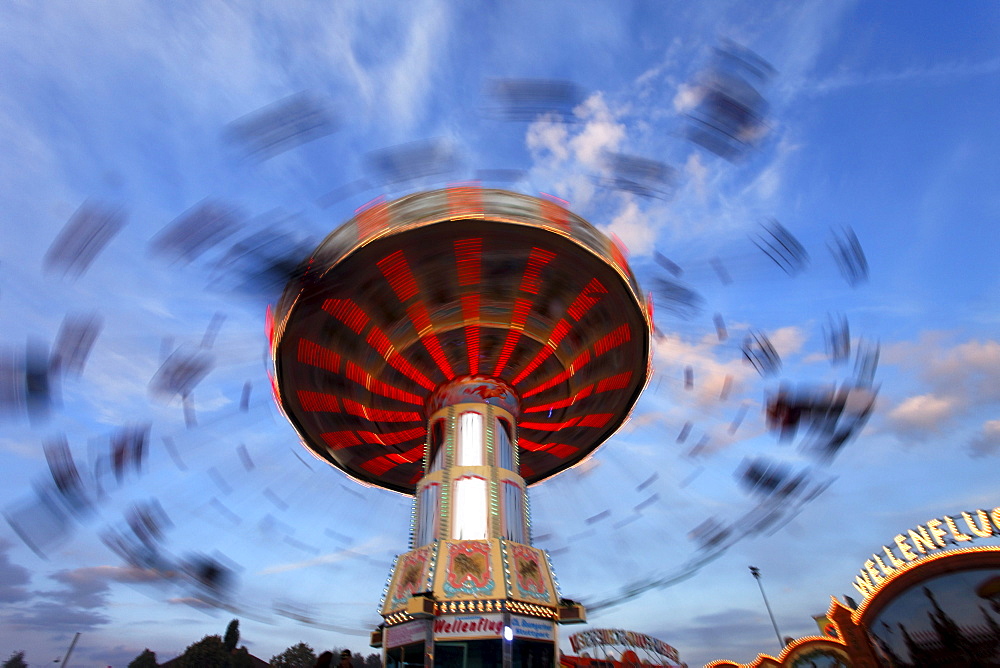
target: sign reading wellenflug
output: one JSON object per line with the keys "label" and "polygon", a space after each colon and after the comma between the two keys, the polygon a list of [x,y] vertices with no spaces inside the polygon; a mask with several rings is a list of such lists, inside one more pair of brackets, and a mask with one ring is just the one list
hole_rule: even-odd
{"label": "sign reading wellenflug", "polygon": [[503,629],[502,615],[496,613],[487,614],[446,615],[434,619],[434,639],[469,638],[489,638],[500,637]]}

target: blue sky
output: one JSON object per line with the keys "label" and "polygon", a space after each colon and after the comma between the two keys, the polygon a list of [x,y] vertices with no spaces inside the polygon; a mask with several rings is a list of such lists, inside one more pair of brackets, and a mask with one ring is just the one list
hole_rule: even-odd
{"label": "blue sky", "polygon": [[[658,251],[685,268],[684,281],[705,299],[700,313],[683,320],[661,310],[653,377],[629,424],[584,465],[532,490],[536,544],[550,550],[564,595],[590,602],[610,601],[628,589],[645,591],[591,615],[592,625],[644,631],[674,645],[692,666],[716,657],[746,661],[777,644],[747,565],[759,566],[782,634],[814,632],[811,615],[825,611],[830,595],[844,595],[865,558],[900,531],[948,513],[995,506],[1000,429],[1000,273],[995,255],[1000,243],[998,6],[983,1],[944,11],[935,3],[753,2],[453,3],[425,0],[411,3],[287,3],[257,10],[234,3],[8,3],[0,11],[0,226],[0,345],[19,354],[29,340],[54,341],[66,314],[97,312],[104,324],[81,375],[64,377],[46,422],[11,413],[0,424],[1,507],[10,515],[28,507],[49,478],[41,443],[62,433],[81,470],[93,470],[116,427],[149,422],[150,448],[142,470],[107,483],[90,510],[37,555],[5,523],[0,529],[0,598],[4,603],[0,657],[22,648],[33,665],[61,656],[76,630],[83,633],[70,665],[125,664],[147,646],[165,660],[238,615],[248,649],[265,659],[298,641],[363,650],[392,558],[406,547],[410,504],[399,495],[362,487],[308,457],[273,406],[267,388],[263,310],[276,294],[224,290],[214,269],[219,249],[187,264],[152,252],[150,241],[176,218],[204,201],[218,202],[248,232],[278,228],[305,242],[320,239],[372,196],[404,194],[407,188],[374,187],[329,205],[322,196],[364,176],[368,152],[431,138],[453,147],[461,165],[428,186],[470,178],[480,169],[524,170],[514,189],[566,198],[574,211],[624,240],[644,287],[665,274],[651,258]],[[862,433],[829,464],[819,464],[766,431],[760,406],[778,382],[840,383],[852,368],[829,364],[822,334],[830,313],[847,316],[854,339],[881,343],[877,409]],[[741,161],[725,161],[684,138],[685,116],[715,47],[728,38],[773,64],[764,137]],[[147,582],[100,542],[100,535],[123,528],[129,509],[157,502],[172,523],[162,545],[179,562],[192,553],[215,555],[239,572],[229,611],[204,611],[185,604],[192,589],[177,582]],[[754,456],[779,461],[829,488],[767,532],[742,539],[695,573],[705,557],[688,533],[709,519],[728,525],[761,508],[734,480],[741,462]],[[232,122],[299,93],[336,120],[328,134],[264,159],[226,137]],[[499,78],[568,79],[583,93],[571,121],[504,122],[485,114],[489,81]],[[45,268],[46,252],[83,204],[123,215],[124,225],[77,278]],[[171,349],[196,350],[216,312],[225,316],[210,352],[214,365],[192,394],[198,425],[186,427],[181,402],[151,396],[149,384]],[[677,170],[671,198],[651,199],[599,186],[608,151],[658,160]],[[772,217],[797,237],[811,256],[806,272],[789,279],[754,247],[750,238]],[[768,333],[785,362],[777,376],[762,378],[741,360],[737,342],[750,327]],[[869,281],[850,288],[829,252],[835,233],[855,231],[870,264]],[[723,286],[708,262],[717,256],[729,267],[734,282]],[[722,313],[733,336],[719,343],[711,317]],[[650,587],[681,573],[691,577],[668,588]],[[239,410],[245,383],[252,384],[249,411]],[[690,365],[695,387],[684,389],[683,372]],[[733,435],[728,429],[742,409],[747,415]],[[302,625],[276,609],[315,620]],[[676,443],[686,421],[692,435]]]}

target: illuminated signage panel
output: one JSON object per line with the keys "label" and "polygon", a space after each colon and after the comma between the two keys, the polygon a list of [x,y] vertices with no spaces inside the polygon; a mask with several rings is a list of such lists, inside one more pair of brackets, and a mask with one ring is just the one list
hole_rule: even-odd
{"label": "illuminated signage panel", "polygon": [[539,640],[553,640],[555,639],[553,622],[536,618],[511,615],[510,619],[510,623],[514,636],[517,637]]}
{"label": "illuminated signage panel", "polygon": [[988,511],[980,509],[972,512],[962,512],[958,517],[948,516],[933,519],[894,537],[892,545],[884,546],[864,562],[864,566],[852,584],[857,591],[866,598],[875,593],[887,578],[914,565],[925,557],[951,545],[961,546],[978,538],[985,538],[1000,534],[1000,506]]}
{"label": "illuminated signage panel", "polygon": [[385,647],[392,648],[419,642],[423,642],[426,638],[427,627],[429,622],[425,620],[417,620],[393,626],[387,627],[385,631]]}
{"label": "illuminated signage panel", "polygon": [[436,640],[467,638],[500,638],[503,628],[502,614],[470,614],[468,615],[447,615],[439,617],[434,620],[434,636]]}

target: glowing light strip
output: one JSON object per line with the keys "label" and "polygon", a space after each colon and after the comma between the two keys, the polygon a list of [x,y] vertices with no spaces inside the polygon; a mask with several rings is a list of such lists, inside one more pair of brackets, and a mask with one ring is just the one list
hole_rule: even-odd
{"label": "glowing light strip", "polygon": [[364,418],[373,422],[422,422],[422,417],[419,412],[407,411],[401,411],[374,409],[347,398],[341,398],[344,405],[344,412],[351,415]]}
{"label": "glowing light strip", "polygon": [[320,435],[323,440],[333,449],[341,449],[362,444],[362,440],[352,431],[348,430],[346,431],[327,432]]}
{"label": "glowing light strip", "polygon": [[626,371],[604,379],[597,383],[596,393],[600,393],[612,390],[622,389],[628,386],[632,376],[632,371]]}
{"label": "glowing light strip", "polygon": [[358,241],[363,240],[375,232],[388,226],[389,220],[389,207],[383,194],[358,208],[355,212],[355,218],[358,237]]}
{"label": "glowing light strip", "polygon": [[564,459],[573,454],[577,453],[580,449],[577,447],[572,445],[560,443],[552,443],[547,451],[548,453],[560,458]]}
{"label": "glowing light strip", "polygon": [[404,303],[417,294],[418,290],[414,277],[402,250],[398,250],[376,263],[396,294],[400,302]]}
{"label": "glowing light strip", "polygon": [[555,325],[545,346],[539,352],[536,356],[511,383],[513,386],[517,384],[532,372],[546,360],[558,347],[562,340],[571,329],[571,325],[561,318]]}
{"label": "glowing light strip", "polygon": [[597,357],[631,339],[631,328],[627,322],[600,339],[593,345],[594,356]]}
{"label": "glowing light strip", "polygon": [[613,233],[610,237],[609,250],[612,261],[616,264],[627,274],[631,274],[627,259],[628,255],[628,251],[623,242]]}
{"label": "glowing light strip", "polygon": [[589,349],[585,349],[566,369],[532,389],[522,393],[522,399],[527,398],[550,388],[564,381],[579,372],[591,359],[591,353]]}
{"label": "glowing light strip", "polygon": [[533,247],[530,253],[520,287],[520,291],[537,295],[541,282],[541,269],[555,257],[555,253],[541,249],[537,247]]}
{"label": "glowing light strip", "polygon": [[646,300],[647,316],[651,332],[651,333],[655,333],[656,330],[654,316],[654,308],[653,293],[648,291]]}
{"label": "glowing light strip", "polygon": [[378,327],[373,327],[366,341],[393,367],[428,390],[433,390],[435,385],[421,373],[407,360],[399,354],[384,333]]}
{"label": "glowing light strip", "polygon": [[349,379],[376,394],[408,403],[422,405],[423,401],[420,397],[377,379],[352,361],[348,361],[346,365],[346,374]]}
{"label": "glowing light strip", "polygon": [[527,450],[533,452],[545,452],[559,458],[563,459],[579,451],[578,447],[572,445],[561,443],[539,443],[521,438],[520,445]]}
{"label": "glowing light strip", "polygon": [[446,191],[450,213],[454,216],[474,214],[482,215],[483,211],[482,190],[478,182],[474,181],[465,183],[460,186],[450,187]]}
{"label": "glowing light strip", "polygon": [[[564,399],[533,406],[523,409],[524,413],[542,412],[567,407],[593,394],[620,389],[627,387],[632,375],[631,370],[604,379],[595,384],[587,385],[571,397]],[[524,394],[523,399],[545,390],[572,375],[568,369],[538,387]],[[589,357],[584,360],[584,364],[589,361]]]}
{"label": "glowing light strip", "polygon": [[469,366],[469,374],[479,374],[479,358],[480,336],[480,327],[468,326],[466,329],[466,335]]}
{"label": "glowing light strip", "polygon": [[615,415],[611,413],[605,414],[593,414],[581,417],[577,426],[586,427],[592,427],[603,428]]}
{"label": "glowing light strip", "polygon": [[[496,366],[492,375],[498,377],[509,359],[520,337],[533,303],[531,301],[521,298],[517,298],[513,309],[511,325]],[[541,271],[555,256],[556,254],[534,246],[529,255],[519,289],[522,292],[537,295],[541,281]]]}
{"label": "glowing light strip", "polygon": [[380,456],[360,463],[360,467],[364,469],[375,476],[381,476],[391,469],[397,466],[398,462],[393,461],[386,456]]}
{"label": "glowing light strip", "polygon": [[549,445],[548,443],[537,443],[534,441],[530,441],[525,438],[520,438],[518,441],[518,445],[529,452],[544,452],[548,449]]}
{"label": "glowing light strip", "polygon": [[479,283],[481,271],[482,238],[472,238],[464,240],[455,240],[454,245],[459,286],[471,286]]}
{"label": "glowing light strip", "polygon": [[339,372],[340,362],[341,358],[339,354],[304,338],[300,338],[298,343],[297,354],[297,360],[301,363],[320,368],[336,373]]}
{"label": "glowing light strip", "polygon": [[480,334],[479,327],[474,324],[467,324],[479,322],[480,306],[478,293],[462,294],[461,299],[463,314],[463,318],[466,323],[466,347],[470,374],[479,374],[479,350]]}
{"label": "glowing light strip", "polygon": [[[394,445],[422,437],[425,433],[423,428],[418,428],[392,432],[383,433],[366,431],[357,431],[358,436],[365,442],[371,444]],[[422,450],[423,445],[420,446]]]}
{"label": "glowing light strip", "polygon": [[274,334],[275,328],[275,321],[272,306],[268,304],[265,311],[265,334],[267,338],[270,352],[273,359],[273,354],[275,342]]}
{"label": "glowing light strip", "polygon": [[534,422],[519,422],[519,428],[540,431],[548,431],[552,432],[571,427],[592,427],[603,428],[614,416],[613,412],[604,414],[593,414],[571,418],[568,422],[556,423]]}
{"label": "glowing light strip", "polygon": [[341,412],[337,397],[330,394],[303,390],[299,390],[297,394],[300,404],[303,410],[311,412]]}
{"label": "glowing light strip", "polygon": [[541,217],[563,229],[567,229],[569,213],[564,207],[568,206],[568,202],[549,194],[542,192],[543,199],[538,199],[539,207],[539,212]]}
{"label": "glowing light strip", "polygon": [[371,318],[351,300],[347,299],[326,299],[321,308],[345,324],[356,334],[360,334]]}
{"label": "glowing light strip", "polygon": [[276,379],[269,371],[267,373],[270,383],[272,398],[282,415],[286,415],[284,409],[282,406],[280,389]]}
{"label": "glowing light strip", "polygon": [[592,394],[595,386],[592,384],[585,387],[571,397],[561,400],[551,402],[523,409],[523,413],[545,412],[570,406]]}
{"label": "glowing light strip", "polygon": [[422,459],[425,445],[420,444],[403,453],[391,453],[385,456],[391,459],[403,464],[410,463],[414,463]]}
{"label": "glowing light strip", "polygon": [[591,350],[594,357],[599,356],[631,339],[631,327],[626,323],[600,338],[591,348],[585,350],[572,362],[568,368],[532,389],[522,392],[522,400],[552,387],[562,382],[582,369],[591,359]]}
{"label": "glowing light strip", "polygon": [[571,318],[578,321],[588,312],[591,307],[599,301],[602,295],[608,294],[608,290],[603,286],[597,278],[593,278],[574,300],[567,311]]}
{"label": "glowing light strip", "polygon": [[492,375],[499,378],[500,373],[506,365],[515,347],[520,336],[532,307],[531,301],[521,298],[516,298],[514,305],[509,329],[495,368]]}
{"label": "glowing light strip", "polygon": [[419,335],[424,346],[446,378],[450,380],[454,378],[455,374],[437,336],[433,332],[433,327],[424,302],[417,301],[407,308],[408,317]]}
{"label": "glowing light strip", "polygon": [[[541,431],[556,431],[575,426],[582,419],[579,417],[574,417],[569,420],[561,423],[543,422],[518,422],[519,429],[525,429]],[[520,444],[524,444],[524,439],[519,439]]]}

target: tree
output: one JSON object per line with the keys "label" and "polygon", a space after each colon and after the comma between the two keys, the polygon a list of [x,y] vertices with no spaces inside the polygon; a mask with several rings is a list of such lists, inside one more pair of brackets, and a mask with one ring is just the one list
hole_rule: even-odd
{"label": "tree", "polygon": [[222,638],[217,635],[210,635],[190,645],[180,657],[180,668],[231,668],[231,656],[226,650]]}
{"label": "tree", "polygon": [[228,653],[232,653],[236,648],[240,639],[239,626],[239,619],[233,619],[227,626],[223,640],[225,649]]}
{"label": "tree", "polygon": [[10,657],[2,664],[2,668],[28,668],[28,664],[24,661],[25,651],[17,651],[12,653]]}
{"label": "tree", "polygon": [[128,664],[128,668],[157,668],[158,664],[156,658],[156,654],[147,648]]}
{"label": "tree", "polygon": [[281,653],[270,658],[270,665],[274,668],[312,668],[315,664],[317,657],[312,647],[301,642],[286,649]]}
{"label": "tree", "polygon": [[382,663],[380,655],[375,653],[370,653],[365,659],[365,668],[381,668]]}

